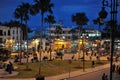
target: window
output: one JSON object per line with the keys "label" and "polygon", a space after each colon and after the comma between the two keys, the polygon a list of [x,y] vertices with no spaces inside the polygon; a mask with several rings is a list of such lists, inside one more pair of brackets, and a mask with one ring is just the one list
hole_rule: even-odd
{"label": "window", "polygon": [[46,42],[45,45],[48,46],[49,44],[50,43]]}
{"label": "window", "polygon": [[2,43],[2,38],[0,38],[0,43]]}
{"label": "window", "polygon": [[0,30],[0,35],[4,35],[3,34],[2,32],[4,31]]}
{"label": "window", "polygon": [[4,35],[6,35],[6,32],[4,32]]}
{"label": "window", "polygon": [[10,30],[8,30],[8,35],[10,35]]}

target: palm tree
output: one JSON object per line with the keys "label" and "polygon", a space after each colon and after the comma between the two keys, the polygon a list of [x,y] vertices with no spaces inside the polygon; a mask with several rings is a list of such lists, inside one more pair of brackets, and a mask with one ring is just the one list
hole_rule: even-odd
{"label": "palm tree", "polygon": [[62,37],[59,35],[61,35],[63,31],[61,26],[59,25],[58,24],[55,28],[55,34],[58,36],[56,37],[57,39],[60,38]]}
{"label": "palm tree", "polygon": [[[23,20],[25,21],[25,34],[26,34],[26,36],[24,36],[24,39],[26,39],[27,40],[27,48],[26,51],[27,51],[27,63],[28,63],[28,26],[27,26],[27,22],[29,20],[29,11],[30,11],[30,6],[29,3],[22,3],[22,6],[24,9],[25,12],[24,12],[24,19]],[[29,70],[28,64],[26,65],[26,69]],[[24,27],[23,28],[24,28]],[[24,30],[24,29],[23,29]]]}
{"label": "palm tree", "polygon": [[79,38],[76,36],[76,31],[77,33],[76,28],[73,28],[69,31],[72,35],[72,40],[75,40]]}
{"label": "palm tree", "polygon": [[[81,26],[86,25],[87,25],[88,21],[89,21],[85,13],[76,13],[76,15],[72,15],[72,22],[75,22],[77,25],[79,29],[79,31],[78,40],[80,37],[80,33],[81,35],[83,31],[83,27]],[[81,29],[81,34],[80,32]]]}
{"label": "palm tree", "polygon": [[[27,39],[27,51],[28,51],[28,36],[27,37],[28,29],[27,29],[27,22],[29,20],[29,15],[28,15],[30,7],[29,3],[23,3],[16,8],[15,10],[14,15],[15,18],[20,19],[20,23],[21,23],[21,30],[23,28],[23,30],[25,30],[25,32],[23,31],[24,35],[26,34],[26,38],[25,37],[24,38],[23,37],[20,37],[20,43],[21,43],[22,38],[24,39]],[[25,21],[26,26],[24,27],[22,25],[24,20]],[[22,30],[20,33],[22,35]],[[21,51],[19,50],[19,53],[21,53]],[[21,58],[20,58],[20,63],[21,63]],[[27,62],[28,62],[28,58],[27,58]],[[21,46],[20,49],[21,49]],[[21,45],[21,44],[20,44]],[[18,47],[19,48],[19,47]],[[21,56],[20,56],[21,57]]]}
{"label": "palm tree", "polygon": [[[108,21],[104,30],[105,30],[107,34],[112,34],[111,33],[112,27],[110,26],[114,23],[112,21]],[[120,24],[117,24],[115,21],[115,28],[114,33],[117,33],[115,34],[114,35],[115,38],[119,38],[120,28]],[[110,36],[111,36],[112,35],[110,35]]]}
{"label": "palm tree", "polygon": [[35,15],[40,12],[41,16],[41,29],[43,26],[44,18],[44,14],[47,12],[53,13],[51,8],[55,5],[52,3],[50,3],[50,0],[34,0],[35,4],[34,3],[31,7],[30,13],[33,15]]}
{"label": "palm tree", "polygon": [[[105,24],[104,23],[102,19],[103,18],[99,18],[99,16],[97,19],[93,20],[93,23],[98,25],[98,31],[101,32],[101,25]],[[97,50],[100,55],[99,49],[101,46],[101,37],[98,39],[100,39],[100,43],[98,43]]]}
{"label": "palm tree", "polygon": [[[83,33],[83,25],[87,25],[87,24],[89,20],[88,19],[85,13],[76,13],[76,15],[72,15],[72,22],[75,22],[77,25],[79,29],[79,35],[78,35],[78,38],[80,38],[80,34],[82,34]],[[84,50],[83,50],[83,71],[84,71]],[[83,39],[82,39],[82,49],[83,49]],[[80,58],[80,52],[79,52],[79,58]],[[80,33],[80,30],[81,30],[81,33]],[[80,50],[79,50],[80,51]]]}
{"label": "palm tree", "polygon": [[[53,15],[51,14],[49,15],[45,18],[44,19],[47,24],[48,22],[49,29],[51,28],[49,27],[53,25],[52,24],[56,23],[56,22]],[[49,37],[51,41],[51,32],[49,36]],[[50,30],[49,30],[49,31],[50,31]]]}
{"label": "palm tree", "polygon": [[[49,26],[49,32],[50,30],[51,23],[52,24],[56,22],[54,19],[54,16],[52,15],[48,15],[46,19],[45,17],[45,22],[48,22]],[[51,57],[52,57],[51,52],[52,51],[51,46],[51,31],[49,36],[50,42],[50,50],[49,48],[50,52],[50,62],[52,60]]]}
{"label": "palm tree", "polygon": [[104,23],[102,19],[98,17],[97,19],[93,20],[93,23],[97,25],[99,25],[98,28],[99,31],[101,31],[101,27]]}
{"label": "palm tree", "polygon": [[[31,7],[31,11],[29,12],[33,15],[37,15],[35,14],[40,13],[41,15],[41,25],[40,29],[41,33],[40,38],[40,46],[42,43],[42,29],[44,22],[44,14],[47,12],[52,13],[52,9],[51,8],[55,5],[49,1],[52,1],[50,0],[34,0],[35,4],[34,3]],[[40,61],[39,74],[41,73],[41,49],[42,45],[40,48]]]}
{"label": "palm tree", "polygon": [[[18,19],[20,19],[20,24],[22,24],[23,20],[23,10],[21,6],[20,6],[16,8],[14,12],[14,17]],[[21,49],[20,45],[22,44],[18,45],[19,56],[20,60],[20,65],[21,63]],[[21,38],[20,36],[20,41],[18,38],[18,43],[20,43]],[[18,32],[18,28],[17,27],[17,32]],[[20,30],[20,34],[21,36],[21,32]],[[18,34],[18,33],[17,33],[17,34]]]}
{"label": "palm tree", "polygon": [[[87,25],[88,21],[89,21],[85,13],[76,13],[76,15],[72,15],[72,22],[75,22],[77,25],[79,29],[79,36],[77,37],[80,37],[80,30],[82,31],[82,26],[85,25]],[[81,35],[82,33],[81,31]]]}
{"label": "palm tree", "polygon": [[104,31],[102,37],[111,38],[111,34],[110,36],[111,32],[111,29],[112,21],[108,21],[106,24],[106,27],[102,30]]}

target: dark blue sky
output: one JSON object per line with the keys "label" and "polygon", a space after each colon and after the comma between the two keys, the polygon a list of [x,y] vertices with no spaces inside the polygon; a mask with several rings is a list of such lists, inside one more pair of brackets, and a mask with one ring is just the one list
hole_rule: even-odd
{"label": "dark blue sky", "polygon": [[[89,18],[89,23],[87,24],[92,25],[92,20],[98,17],[99,10],[100,12],[101,10],[102,3],[100,2],[103,0],[52,0],[50,1],[55,4],[54,5],[53,11],[56,21],[61,20],[63,20],[64,25],[68,27],[70,26],[74,26],[76,25],[72,23],[71,19],[71,15],[76,13],[79,12],[85,12],[88,18]],[[22,1],[23,2],[27,2],[31,3],[34,1],[32,0],[0,0],[0,22],[4,22],[12,20],[15,20],[14,16],[13,18],[13,13],[16,7],[20,5]],[[39,26],[41,22],[40,21],[41,16],[39,14],[35,16],[30,16],[30,20],[28,21],[28,25],[31,26]],[[110,8],[108,7],[106,7],[106,8],[109,14],[110,11]],[[110,15],[108,15],[107,19],[111,18],[110,17]],[[118,16],[120,20],[119,12],[118,15]],[[120,8],[118,8],[118,11],[120,11]]]}

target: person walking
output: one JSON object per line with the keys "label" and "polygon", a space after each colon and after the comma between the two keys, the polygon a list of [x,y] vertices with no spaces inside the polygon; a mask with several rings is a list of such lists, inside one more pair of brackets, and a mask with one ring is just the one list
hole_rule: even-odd
{"label": "person walking", "polygon": [[102,80],[105,80],[105,75],[106,77],[105,73],[103,73],[102,78]]}
{"label": "person walking", "polygon": [[120,76],[120,66],[118,69],[118,73]]}
{"label": "person walking", "polygon": [[112,66],[112,72],[115,72],[115,69],[116,65],[114,63]]}
{"label": "person walking", "polygon": [[96,67],[94,66],[95,64],[94,59],[92,62],[92,67]]}
{"label": "person walking", "polygon": [[108,80],[108,75],[105,75],[105,80]]}

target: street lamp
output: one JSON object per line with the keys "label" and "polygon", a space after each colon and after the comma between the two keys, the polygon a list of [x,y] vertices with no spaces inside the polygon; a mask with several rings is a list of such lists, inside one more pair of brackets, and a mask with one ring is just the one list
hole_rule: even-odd
{"label": "street lamp", "polygon": [[82,41],[82,45],[83,57],[83,71],[85,71],[85,52],[86,44],[86,40],[88,37],[88,35],[83,33],[81,36]]}
{"label": "street lamp", "polygon": [[[118,4],[118,0],[110,0],[111,2],[110,6],[109,6],[108,1],[109,0],[103,0],[102,3],[103,10],[104,9],[106,5],[107,6],[110,7],[111,9],[111,13],[110,11],[111,17],[111,22],[112,20],[111,29],[112,29],[111,36],[111,50],[110,53],[111,51],[110,62],[110,80],[112,80],[112,68],[113,60],[114,46],[114,33],[117,22],[117,10]],[[103,17],[104,19],[104,17],[100,15],[104,15],[107,16],[104,10],[104,12],[102,10],[99,14],[99,16]]]}
{"label": "street lamp", "polygon": [[[107,1],[103,0],[102,3],[102,9],[99,13],[98,24],[99,22],[99,30],[101,33],[100,25],[102,24],[103,26],[103,19],[105,19],[106,18],[108,14],[106,10],[105,11],[105,6],[103,5],[107,5]],[[99,48],[101,48],[101,35],[100,37],[99,41],[100,40],[98,48],[98,50],[99,56],[100,54],[100,49]]]}

